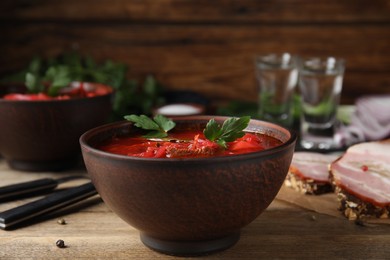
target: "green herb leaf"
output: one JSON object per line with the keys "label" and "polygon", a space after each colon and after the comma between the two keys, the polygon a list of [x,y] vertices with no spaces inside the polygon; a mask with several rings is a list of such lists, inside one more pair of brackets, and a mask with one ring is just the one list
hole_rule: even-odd
{"label": "green herb leaf", "polygon": [[28,93],[36,93],[43,92],[52,96],[57,95],[63,87],[68,87],[67,83],[71,81],[96,82],[108,85],[114,88],[115,92],[113,103],[113,109],[110,120],[114,121],[123,118],[124,115],[135,114],[143,114],[148,115],[152,114],[152,108],[160,106],[165,102],[163,91],[163,86],[159,84],[155,78],[151,75],[146,78],[143,83],[127,78],[129,68],[126,64],[109,60],[104,61],[101,63],[96,61],[91,57],[82,56],[78,53],[73,51],[60,54],[56,57],[44,58],[36,57],[22,70],[5,77],[0,78],[0,82],[8,83],[13,82],[25,82]]}
{"label": "green herb leaf", "polygon": [[212,141],[216,140],[222,133],[222,129],[214,119],[211,119],[207,124],[205,129],[203,131],[206,138]]}
{"label": "green herb leaf", "polygon": [[217,143],[219,145],[227,149],[227,142],[231,142],[245,135],[244,129],[248,126],[250,120],[250,116],[244,116],[239,118],[230,118],[224,121],[221,127],[213,118],[209,121],[204,130],[204,134],[206,138]]}
{"label": "green herb leaf", "polygon": [[171,120],[167,118],[162,115],[157,115],[152,119],[145,115],[139,115],[141,116],[133,115],[128,115],[124,117],[124,118],[129,121],[133,122],[135,126],[141,128],[145,130],[150,130],[152,131],[143,136],[146,138],[163,138],[168,136],[167,132],[175,127],[176,124]]}
{"label": "green herb leaf", "polygon": [[32,72],[27,72],[25,78],[25,83],[26,87],[30,93],[37,93],[41,92],[44,88],[40,81],[39,75],[31,73]]}
{"label": "green herb leaf", "polygon": [[166,137],[169,135],[165,132],[156,131],[152,131],[144,135],[143,136],[143,137],[149,139],[156,138],[161,139]]}
{"label": "green herb leaf", "polygon": [[124,117],[125,119],[134,123],[135,123],[135,126],[147,130],[159,130],[159,125],[150,118],[145,115],[139,115],[141,116],[133,115],[129,115]]}
{"label": "green herb leaf", "polygon": [[35,74],[39,74],[42,68],[42,60],[38,57],[34,57],[31,61],[28,66],[28,71]]}
{"label": "green herb leaf", "polygon": [[154,117],[154,121],[160,126],[160,129],[165,130],[163,131],[167,132],[175,127],[176,124],[171,120],[168,119],[162,115],[157,115]]}
{"label": "green herb leaf", "polygon": [[70,76],[70,72],[68,67],[63,65],[58,65],[60,66],[54,66],[49,68],[46,72],[45,79],[50,82],[51,82],[48,92],[49,95],[54,96],[58,95],[59,90],[67,86],[71,83],[72,79]]}

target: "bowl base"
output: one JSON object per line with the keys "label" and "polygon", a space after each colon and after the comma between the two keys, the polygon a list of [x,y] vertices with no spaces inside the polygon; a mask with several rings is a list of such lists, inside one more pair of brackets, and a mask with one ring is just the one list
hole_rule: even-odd
{"label": "bowl base", "polygon": [[51,161],[36,161],[14,160],[7,160],[8,165],[13,169],[23,171],[39,172],[42,171],[62,171],[70,168],[78,164],[79,158],[77,157],[73,157],[71,158],[67,158],[59,160]]}
{"label": "bowl base", "polygon": [[171,241],[158,239],[147,235],[143,233],[140,234],[141,241],[148,247],[158,252],[170,255],[181,256],[194,256],[205,255],[213,253],[227,249],[236,244],[240,237],[240,233],[236,232],[223,237],[211,240],[191,241]]}

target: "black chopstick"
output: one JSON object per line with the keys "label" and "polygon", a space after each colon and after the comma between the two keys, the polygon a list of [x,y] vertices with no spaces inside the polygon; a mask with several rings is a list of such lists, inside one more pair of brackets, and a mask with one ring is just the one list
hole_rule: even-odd
{"label": "black chopstick", "polygon": [[23,198],[29,196],[34,196],[42,194],[51,191],[57,187],[61,183],[72,180],[80,178],[88,178],[83,175],[72,175],[74,176],[69,176],[57,179],[49,178],[44,178],[36,180],[19,183],[0,187],[0,202],[8,201],[14,199],[18,199]]}
{"label": "black chopstick", "polygon": [[91,182],[85,184],[49,195],[41,199],[32,202],[0,213],[0,229],[6,229],[17,224],[33,218],[40,215],[65,207],[97,194],[96,190]]}

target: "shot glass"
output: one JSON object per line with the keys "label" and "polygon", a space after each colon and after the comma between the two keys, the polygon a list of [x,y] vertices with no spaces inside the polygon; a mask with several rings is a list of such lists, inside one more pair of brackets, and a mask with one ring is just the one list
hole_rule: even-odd
{"label": "shot glass", "polygon": [[259,91],[258,103],[259,109],[259,117],[263,120],[275,123],[287,127],[291,127],[293,123],[293,96],[298,80],[298,58],[295,56],[288,53],[283,53],[281,54],[271,54],[260,56],[256,56],[255,63],[256,76],[258,81]]}
{"label": "shot glass", "polygon": [[342,90],[343,77],[345,68],[345,60],[327,56],[327,58],[305,58],[300,60],[299,67],[299,88],[301,96],[302,111],[301,118],[301,139],[300,143],[303,148],[310,149],[331,149],[339,147],[333,137],[336,124],[336,116]]}

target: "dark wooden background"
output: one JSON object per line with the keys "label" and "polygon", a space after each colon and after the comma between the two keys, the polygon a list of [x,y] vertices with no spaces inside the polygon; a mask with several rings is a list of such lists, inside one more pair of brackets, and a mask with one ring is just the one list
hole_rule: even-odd
{"label": "dark wooden background", "polygon": [[128,64],[130,68],[129,77],[141,80],[148,74],[154,74],[158,80],[169,89],[184,89],[195,90],[214,100],[239,100],[253,101],[257,99],[257,90],[253,68],[254,55],[272,52],[290,52],[305,56],[317,55],[342,57],[347,61],[342,98],[342,103],[353,103],[356,97],[366,94],[377,94],[390,93],[390,0],[226,0],[93,0],[2,0],[0,4],[0,76],[22,68],[35,55],[51,57],[65,51],[75,49],[98,60],[110,59]]}

